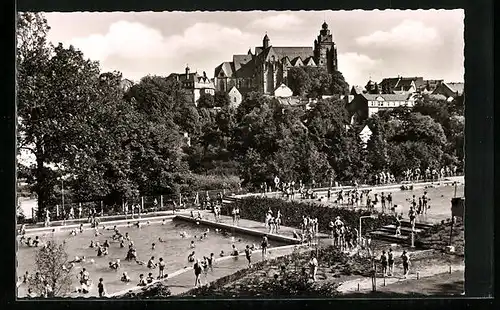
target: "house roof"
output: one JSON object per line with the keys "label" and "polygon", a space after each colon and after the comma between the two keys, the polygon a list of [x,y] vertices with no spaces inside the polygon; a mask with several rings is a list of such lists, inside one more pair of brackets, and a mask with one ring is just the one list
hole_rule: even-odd
{"label": "house roof", "polygon": [[240,69],[242,65],[246,64],[247,63],[252,59],[252,55],[247,54],[245,55],[233,55],[233,62],[235,70],[236,71]]}
{"label": "house roof", "polygon": [[453,92],[457,92],[459,95],[463,94],[464,88],[464,83],[445,83]]}
{"label": "house roof", "polygon": [[313,48],[311,47],[279,47],[271,46],[266,49],[262,47],[257,47],[255,48],[255,52],[256,54],[260,54],[266,50],[268,49],[272,49],[274,53],[275,53],[278,60],[280,60],[286,56],[288,56],[290,60],[291,59],[295,59],[293,58],[299,57],[302,59],[306,59],[311,56],[313,56]]}
{"label": "house roof", "polygon": [[351,94],[353,92],[356,94],[362,94],[364,90],[364,87],[358,85],[354,85],[351,90]]}
{"label": "house roof", "polygon": [[216,67],[215,69],[214,76],[218,77],[219,76],[221,71],[225,73],[223,74],[228,77],[229,77],[233,76],[235,69],[234,71],[234,66],[232,62],[223,62],[223,63]]}
{"label": "house roof", "polygon": [[416,87],[419,87],[422,83],[423,85],[423,78],[421,77],[398,77],[394,78],[384,78],[380,84],[386,87],[392,88],[396,88],[403,87],[403,90],[407,90],[411,87],[411,82],[414,82]]}
{"label": "house roof", "polygon": [[405,101],[411,98],[411,94],[361,94],[365,99],[369,101],[373,101],[377,100],[377,98],[381,97],[386,101]]}

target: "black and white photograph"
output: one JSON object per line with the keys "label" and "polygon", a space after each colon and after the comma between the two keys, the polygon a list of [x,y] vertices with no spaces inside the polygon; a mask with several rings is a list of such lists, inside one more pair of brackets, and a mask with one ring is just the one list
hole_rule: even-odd
{"label": "black and white photograph", "polygon": [[16,106],[17,110],[16,271],[17,299],[107,299],[360,298],[399,298],[464,296],[465,246],[464,229],[465,200],[464,9],[394,10],[88,12],[16,12]]}

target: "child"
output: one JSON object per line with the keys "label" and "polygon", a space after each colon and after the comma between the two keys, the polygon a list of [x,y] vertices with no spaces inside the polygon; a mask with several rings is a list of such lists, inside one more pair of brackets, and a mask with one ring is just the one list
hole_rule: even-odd
{"label": "child", "polygon": [[146,286],[147,284],[143,274],[140,274],[139,277],[139,284],[138,282],[137,286]]}
{"label": "child", "polygon": [[155,250],[155,243],[152,243],[152,250]]}
{"label": "child", "polygon": [[152,283],[154,279],[153,278],[152,273],[149,273],[147,278],[146,279],[146,280],[148,284]]}
{"label": "child", "polygon": [[195,262],[195,251],[193,251],[188,257],[188,262]]}
{"label": "child", "polygon": [[238,251],[233,243],[232,248],[232,250],[231,255],[233,256],[237,256],[239,255]]}
{"label": "child", "polygon": [[193,240],[192,239],[190,246],[190,248],[195,248],[195,244]]}
{"label": "child", "polygon": [[128,272],[124,272],[121,278],[122,283],[123,282],[127,282],[126,283],[130,282],[130,278],[127,273]]}
{"label": "child", "polygon": [[213,270],[214,254],[215,253],[211,253],[210,255],[211,256],[207,258],[208,266],[212,272]]}
{"label": "child", "polygon": [[155,259],[153,255],[149,260],[147,264],[147,267],[150,269],[152,269],[156,268],[157,265],[154,260]]}
{"label": "child", "polygon": [[165,277],[164,273],[165,265],[166,265],[164,261],[163,262],[163,258],[159,258],[159,262],[158,264],[159,270],[159,274],[158,279],[161,279]]}
{"label": "child", "polygon": [[245,254],[246,258],[248,262],[248,266],[250,269],[251,265],[251,259],[252,251],[249,246],[250,245],[246,245]]}
{"label": "child", "polygon": [[220,257],[224,257],[224,255],[225,255],[223,250],[222,249],[219,255]]}
{"label": "child", "polygon": [[99,297],[103,297],[105,293],[104,289],[103,278],[100,278],[99,280],[98,287]]}

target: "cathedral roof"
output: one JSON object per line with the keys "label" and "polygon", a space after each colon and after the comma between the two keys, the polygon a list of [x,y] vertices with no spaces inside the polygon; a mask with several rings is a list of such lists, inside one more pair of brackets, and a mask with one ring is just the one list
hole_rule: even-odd
{"label": "cathedral roof", "polygon": [[223,62],[222,64],[217,67],[216,68],[214,74],[215,77],[219,77],[221,72],[225,73],[224,74],[224,76],[229,77],[233,76],[235,69],[234,71],[234,66],[232,62]]}
{"label": "cathedral roof", "polygon": [[252,55],[247,54],[245,55],[233,55],[233,62],[235,71],[238,71],[241,67],[243,65],[247,63],[252,59]]}

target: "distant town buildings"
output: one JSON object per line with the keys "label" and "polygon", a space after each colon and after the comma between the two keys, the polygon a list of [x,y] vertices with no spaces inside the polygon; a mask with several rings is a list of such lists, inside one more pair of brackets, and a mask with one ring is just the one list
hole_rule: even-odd
{"label": "distant town buildings", "polygon": [[199,98],[203,94],[215,95],[215,87],[212,79],[208,78],[205,71],[202,76],[195,72],[191,72],[189,66],[187,66],[184,73],[173,73],[168,76],[167,79],[172,79],[181,82],[182,87],[187,90],[190,96],[193,103],[197,105]]}
{"label": "distant town buildings", "polygon": [[327,23],[324,22],[317,38],[314,42],[314,48],[310,47],[280,47],[272,46],[270,39],[267,34],[264,36],[262,46],[255,47],[255,55],[249,50],[247,54],[237,55],[233,55],[232,61],[228,62],[224,62],[215,68],[214,73],[214,82],[216,91],[228,92],[232,87],[236,87],[242,94],[252,91],[258,91],[270,95],[274,95],[276,90],[280,91],[280,84],[287,85],[287,74],[289,69],[293,67],[310,66],[316,66],[325,68],[330,73],[337,70],[337,49]]}
{"label": "distant town buildings", "polygon": [[433,90],[432,94],[437,95],[443,95],[449,101],[450,101],[457,97],[462,95],[464,91],[464,83],[444,83],[444,82],[437,85],[437,87]]}
{"label": "distant town buildings", "polygon": [[347,105],[347,109],[351,115],[352,123],[356,122],[361,123],[368,119],[374,114],[382,110],[393,109],[402,106],[413,107],[415,103],[415,96],[412,94],[372,94],[364,93],[355,95],[353,99]]}

